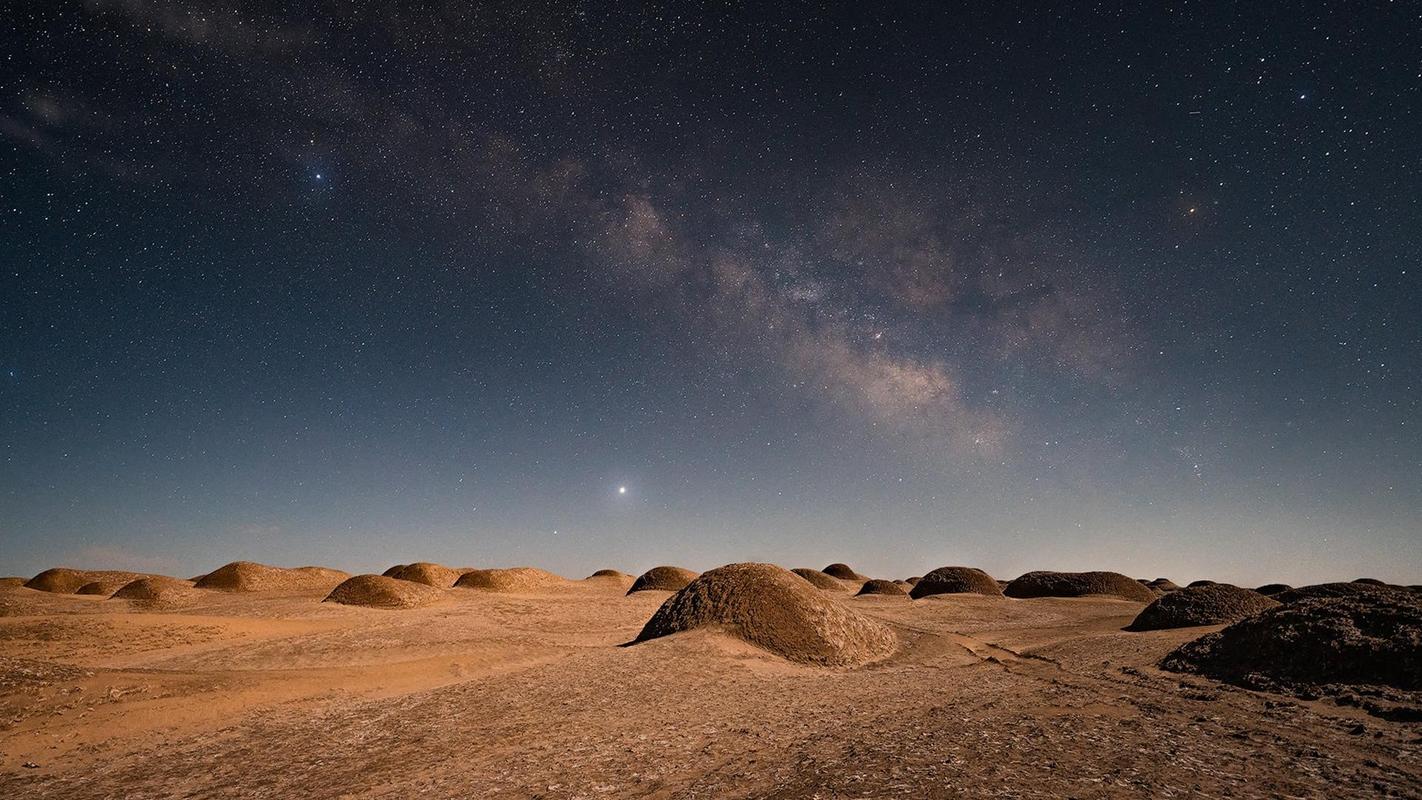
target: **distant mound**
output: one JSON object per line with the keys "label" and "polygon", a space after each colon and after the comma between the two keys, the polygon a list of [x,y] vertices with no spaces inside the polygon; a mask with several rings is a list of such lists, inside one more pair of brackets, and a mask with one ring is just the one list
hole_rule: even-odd
{"label": "distant mound", "polygon": [[1185,588],[1195,588],[1205,586],[1216,585],[1216,581],[1205,579],[1201,579],[1190,582]]}
{"label": "distant mound", "polygon": [[109,596],[128,583],[136,579],[134,575],[118,575],[98,579],[85,584],[73,593],[80,595],[88,595]]}
{"label": "distant mound", "polygon": [[840,580],[857,581],[864,581],[869,579],[867,577],[856,572],[846,564],[836,562],[825,567],[822,572]]}
{"label": "distant mound", "polygon": [[323,602],[332,602],[347,605],[373,608],[394,609],[412,608],[429,604],[446,596],[444,592],[433,586],[419,582],[380,575],[365,574],[348,578],[333,589]]}
{"label": "distant mound", "polygon": [[602,578],[610,578],[620,580],[634,580],[634,576],[615,569],[600,569],[589,575],[587,579]]}
{"label": "distant mound", "polygon": [[1287,584],[1279,583],[1271,583],[1257,587],[1255,591],[1263,595],[1272,597],[1292,589],[1293,587]]}
{"label": "distant mound", "polygon": [[908,592],[904,588],[894,581],[881,579],[871,579],[864,582],[856,596],[871,595],[907,596]]}
{"label": "distant mound", "polygon": [[1115,572],[1099,571],[1074,573],[1068,572],[1034,571],[1025,574],[1010,582],[1004,589],[1004,595],[1017,598],[1054,597],[1077,597],[1091,595],[1107,595],[1140,602],[1152,602],[1156,596],[1148,589],[1127,576]]}
{"label": "distant mound", "polygon": [[1378,579],[1370,578],[1356,578],[1351,583],[1364,584],[1376,586],[1385,586],[1390,585],[1385,582]]}
{"label": "distant mound", "polygon": [[796,568],[791,571],[816,587],[825,591],[838,592],[844,592],[848,590],[842,582],[822,571],[809,568]]}
{"label": "distant mound", "polygon": [[673,566],[658,566],[647,571],[637,578],[626,594],[647,590],[679,591],[697,578],[699,574],[690,570]]}
{"label": "distant mound", "polygon": [[1329,684],[1380,686],[1409,691],[1422,690],[1422,599],[1403,593],[1305,600],[1272,608],[1177,648],[1160,663],[1165,670],[1198,673],[1251,688],[1312,691]]}
{"label": "distant mound", "polygon": [[769,564],[747,563],[726,565],[702,574],[662,604],[637,637],[638,642],[704,627],[723,629],[765,650],[795,662],[833,666],[855,665],[885,657],[895,649],[898,638],[890,628],[841,605],[788,571]]}
{"label": "distant mound", "polygon": [[564,578],[547,571],[530,567],[516,567],[503,569],[476,569],[465,573],[455,582],[454,587],[506,593],[522,593],[533,592],[567,582]]}
{"label": "distant mound", "polygon": [[383,572],[381,576],[388,577],[395,577],[397,573],[409,566],[405,564],[396,564]]}
{"label": "distant mound", "polygon": [[1336,582],[1304,586],[1284,591],[1273,596],[1282,603],[1293,603],[1313,599],[1346,598],[1365,596],[1388,596],[1400,593],[1409,593],[1405,588],[1392,586],[1353,582]]}
{"label": "distant mound", "polygon": [[387,571],[383,576],[418,583],[437,588],[451,588],[462,575],[459,571],[442,565],[430,562],[416,562],[411,564],[400,566]]}
{"label": "distant mound", "polygon": [[44,570],[24,583],[24,587],[52,593],[72,594],[89,584],[103,581],[112,582],[118,581],[127,582],[143,576],[139,573],[109,570],[80,570],[63,567],[58,567]]}
{"label": "distant mound", "polygon": [[1134,631],[1144,631],[1231,623],[1280,604],[1276,601],[1252,590],[1223,585],[1208,585],[1183,589],[1165,595],[1147,605],[1126,629]]}
{"label": "distant mound", "polygon": [[200,595],[191,582],[164,576],[149,576],[128,582],[113,593],[110,599],[128,600],[148,604],[161,604],[176,603],[194,599]]}
{"label": "distant mound", "polygon": [[921,576],[913,576],[906,579],[905,582],[911,586],[915,585],[922,579]]}
{"label": "distant mound", "polygon": [[1160,577],[1147,582],[1147,587],[1164,592],[1171,592],[1179,590],[1181,587],[1176,584],[1168,578]]}
{"label": "distant mound", "polygon": [[27,580],[23,577],[8,576],[4,577],[0,577],[0,587],[23,587]]}
{"label": "distant mound", "polygon": [[993,596],[1003,596],[1003,591],[995,579],[982,570],[976,568],[957,566],[945,566],[930,571],[914,584],[910,593],[912,598],[917,599],[938,594],[948,594],[969,593]]}
{"label": "distant mound", "polygon": [[284,591],[328,591],[348,577],[348,573],[321,567],[284,568],[243,561],[230,563],[198,578],[194,585],[199,588],[231,592],[245,592],[279,590]]}

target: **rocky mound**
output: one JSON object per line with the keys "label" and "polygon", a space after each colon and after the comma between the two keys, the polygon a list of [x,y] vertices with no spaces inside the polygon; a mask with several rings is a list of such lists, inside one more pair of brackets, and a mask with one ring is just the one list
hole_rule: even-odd
{"label": "rocky mound", "polygon": [[1351,582],[1336,582],[1305,586],[1287,590],[1273,596],[1282,603],[1293,603],[1313,599],[1345,598],[1379,596],[1389,596],[1400,593],[1408,593],[1406,589],[1385,585]]}
{"label": "rocky mound", "polygon": [[395,577],[397,573],[409,566],[405,564],[396,564],[383,572],[381,576],[388,577]]}
{"label": "rocky mound", "polygon": [[109,570],[79,570],[63,567],[58,567],[42,571],[24,583],[24,587],[52,593],[73,594],[92,583],[107,582],[111,584],[117,583],[116,588],[127,582],[143,576],[139,573]]}
{"label": "rocky mound", "polygon": [[1068,572],[1034,571],[1025,574],[1010,582],[1003,591],[1006,596],[1017,598],[1056,597],[1077,597],[1091,595],[1103,595],[1141,602],[1152,602],[1156,596],[1148,589],[1127,576],[1115,572],[1099,571],[1072,573]]}
{"label": "rocky mound", "polygon": [[1231,623],[1280,604],[1276,601],[1249,589],[1223,585],[1209,585],[1198,587],[1190,587],[1164,595],[1146,606],[1126,630],[1143,631]]}
{"label": "rocky mound", "polygon": [[1362,584],[1366,584],[1376,586],[1387,586],[1387,583],[1378,579],[1363,577],[1365,578],[1357,578],[1352,581],[1353,583]]}
{"label": "rocky mound", "polygon": [[647,590],[679,591],[697,578],[699,574],[690,570],[673,566],[659,566],[649,570],[638,577],[626,594]]}
{"label": "rocky mound", "polygon": [[954,566],[945,566],[933,570],[925,575],[913,585],[910,597],[917,599],[938,594],[972,593],[993,596],[1003,596],[1003,591],[995,579],[982,570],[970,567]]}
{"label": "rocky mound", "polygon": [[128,582],[113,593],[110,599],[128,600],[151,605],[173,604],[196,599],[200,594],[189,581],[163,576],[150,576]]}
{"label": "rocky mound", "polygon": [[921,576],[913,576],[906,579],[905,582],[912,586],[917,584],[922,578]]}
{"label": "rocky mound", "polygon": [[530,593],[565,583],[565,579],[547,571],[530,567],[515,567],[502,569],[473,569],[461,575],[455,583],[454,587],[506,593]]}
{"label": "rocky mound", "polygon": [[102,578],[85,584],[73,593],[80,595],[95,595],[108,597],[128,583],[136,579],[134,575],[121,575]]}
{"label": "rocky mound", "polygon": [[864,581],[869,579],[867,577],[856,572],[846,564],[836,562],[825,567],[822,572],[840,580],[855,581]]}
{"label": "rocky mound", "polygon": [[1255,591],[1263,595],[1273,597],[1292,589],[1293,587],[1287,584],[1279,583],[1271,583],[1257,587]]}
{"label": "rocky mound", "polygon": [[380,575],[363,574],[348,578],[333,589],[323,602],[332,602],[347,605],[374,608],[399,609],[423,606],[445,597],[445,593],[439,589],[424,583]]}
{"label": "rocky mound", "polygon": [[1179,647],[1160,663],[1167,670],[1197,673],[1252,688],[1331,693],[1320,687],[1370,685],[1410,691],[1422,690],[1422,600],[1408,593],[1305,600],[1272,608]]}
{"label": "rocky mound", "polygon": [[1179,590],[1181,587],[1176,584],[1168,578],[1160,577],[1147,582],[1147,586],[1152,589],[1163,592],[1171,592]]}
{"label": "rocky mound", "polygon": [[792,570],[792,573],[799,576],[821,590],[836,592],[846,592],[846,588],[842,582],[822,571],[809,568],[797,568]]}
{"label": "rocky mound", "polygon": [[633,576],[615,569],[599,569],[590,575],[586,580],[606,578],[620,580],[634,580]]}
{"label": "rocky mound", "polygon": [[7,576],[5,577],[0,577],[0,587],[6,588],[23,587],[27,579],[21,577]]}
{"label": "rocky mound", "polygon": [[881,579],[871,579],[864,582],[856,596],[871,595],[906,596],[908,594],[904,588],[894,581]]}
{"label": "rocky mound", "polygon": [[243,592],[277,590],[286,591],[328,591],[350,576],[345,572],[319,567],[284,568],[243,561],[230,563],[195,580],[196,588],[233,592]]}
{"label": "rocky mound", "polygon": [[387,571],[383,576],[418,583],[437,588],[451,588],[461,576],[460,571],[438,564],[430,562],[416,562],[411,564],[400,566]]}
{"label": "rocky mound", "polygon": [[748,563],[723,566],[701,575],[664,602],[635,639],[639,642],[699,628],[720,628],[770,652],[795,662],[834,666],[856,665],[888,656],[896,647],[897,637],[890,628],[841,605],[787,570],[768,564]]}
{"label": "rocky mound", "polygon": [[1207,579],[1201,579],[1190,582],[1185,588],[1194,588],[1204,586],[1215,585],[1217,582]]}

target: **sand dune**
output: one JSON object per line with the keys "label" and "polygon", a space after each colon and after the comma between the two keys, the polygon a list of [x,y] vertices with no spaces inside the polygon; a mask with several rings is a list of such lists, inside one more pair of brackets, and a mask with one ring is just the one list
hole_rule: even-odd
{"label": "sand dune", "polygon": [[855,596],[876,595],[908,597],[908,591],[896,581],[881,579],[871,579],[864,582]]}
{"label": "sand dune", "polygon": [[836,592],[844,592],[849,591],[844,583],[822,571],[809,568],[795,568],[792,572],[809,582],[817,588],[827,591]]}
{"label": "sand dune", "polygon": [[[44,570],[24,583],[24,587],[52,593],[69,594],[76,593],[87,585],[100,582],[115,583],[120,586],[125,582],[142,577],[141,573],[113,570],[80,570],[63,567],[57,567]],[[92,591],[88,594],[95,594],[100,592]]]}

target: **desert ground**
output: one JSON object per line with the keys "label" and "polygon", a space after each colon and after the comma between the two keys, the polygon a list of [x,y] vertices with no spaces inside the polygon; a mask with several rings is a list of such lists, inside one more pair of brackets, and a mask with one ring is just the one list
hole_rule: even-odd
{"label": "desert ground", "polygon": [[627,594],[634,576],[612,574],[580,580],[506,581],[482,575],[451,588],[421,586],[413,607],[381,608],[325,602],[332,586],[203,589],[184,582],[161,602],[38,590],[12,584],[0,588],[0,798],[285,797],[701,798],[1422,797],[1422,724],[1407,715],[1378,716],[1351,699],[1260,691],[1158,668],[1166,653],[1223,626],[1125,631],[1147,603],[1105,596],[1016,598],[972,593],[857,595],[854,577],[818,589],[813,613],[860,620],[893,636],[871,642],[862,663],[826,664],[786,657],[726,626],[707,625],[633,643],[674,592],[655,588]]}

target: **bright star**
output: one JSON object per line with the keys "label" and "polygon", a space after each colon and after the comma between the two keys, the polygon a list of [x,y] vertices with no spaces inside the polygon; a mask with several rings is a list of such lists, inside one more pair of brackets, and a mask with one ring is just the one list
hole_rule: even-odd
{"label": "bright star", "polygon": [[618,493],[621,494],[626,494],[627,492],[627,487],[621,485],[618,489]]}

